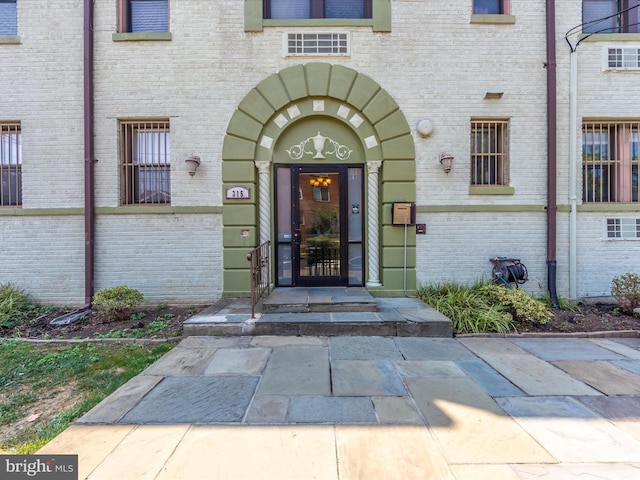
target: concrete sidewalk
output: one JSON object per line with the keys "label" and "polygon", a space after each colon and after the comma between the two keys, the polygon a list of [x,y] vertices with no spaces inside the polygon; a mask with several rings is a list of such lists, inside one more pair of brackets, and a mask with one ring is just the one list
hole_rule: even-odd
{"label": "concrete sidewalk", "polygon": [[119,389],[38,453],[79,454],[80,478],[101,479],[437,479],[475,480],[592,478],[618,480],[640,478],[640,338],[484,338],[348,337],[188,337],[152,366]]}

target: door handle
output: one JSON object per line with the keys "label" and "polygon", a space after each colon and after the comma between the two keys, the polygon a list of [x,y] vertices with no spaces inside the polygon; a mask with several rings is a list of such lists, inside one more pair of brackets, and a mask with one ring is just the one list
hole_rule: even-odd
{"label": "door handle", "polygon": [[299,230],[296,230],[293,235],[293,242],[294,244],[299,246],[300,244],[301,239],[301,235]]}

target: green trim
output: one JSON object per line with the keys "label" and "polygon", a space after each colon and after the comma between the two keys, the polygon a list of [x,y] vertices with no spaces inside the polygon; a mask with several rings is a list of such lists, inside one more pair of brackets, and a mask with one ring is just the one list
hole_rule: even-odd
{"label": "green trim", "polygon": [[157,214],[220,214],[224,211],[222,206],[164,206],[150,205],[146,206],[140,205],[127,205],[129,206],[109,207],[95,207],[95,213],[102,215],[134,215]]}
{"label": "green trim", "polygon": [[263,19],[263,4],[262,0],[245,0],[244,7],[244,28],[245,32],[262,32],[264,27],[337,27],[360,26],[370,26],[374,32],[390,32],[392,23],[391,16],[391,0],[372,0],[372,18],[368,19]]}
{"label": "green trim", "polygon": [[636,41],[640,41],[640,34],[636,33],[601,33],[599,34],[582,34],[580,38],[582,42],[603,42]]}
{"label": "green trim", "polygon": [[[379,199],[382,213],[390,209],[389,201],[415,201],[415,146],[410,126],[395,100],[374,80],[348,67],[317,62],[288,67],[264,79],[241,100],[230,122],[223,142],[222,167],[224,181],[242,185],[253,184],[256,195],[247,203],[243,201],[224,202],[223,227],[227,233],[223,236],[224,259],[223,284],[224,296],[240,293],[248,294],[248,270],[243,267],[236,250],[241,242],[243,254],[259,242],[259,202],[256,170],[251,161],[287,163],[318,163],[308,157],[293,161],[282,151],[292,141],[315,135],[319,127],[323,134],[348,139],[360,152],[353,162],[384,161],[380,174]],[[394,292],[403,290],[403,279],[398,280],[395,269],[381,266],[380,275],[383,285],[379,292]],[[394,227],[381,229],[380,248],[404,245],[404,230]],[[409,286],[415,284],[415,260],[407,265],[406,273]],[[275,201],[271,174],[270,196],[272,222]],[[408,245],[415,245],[415,230],[410,230],[407,239]],[[240,239],[237,233],[244,229],[250,230],[250,237]],[[314,102],[322,100],[317,109]],[[263,126],[259,132],[257,122]]]}
{"label": "green trim", "polygon": [[640,212],[640,204],[615,203],[607,204],[594,204],[589,203],[585,204],[577,205],[577,211],[582,212],[603,212],[612,213],[635,212]]}
{"label": "green trim", "polygon": [[84,214],[84,208],[30,208],[26,209],[22,208],[0,208],[0,216],[75,216]]}
{"label": "green trim", "polygon": [[470,24],[516,24],[516,17],[513,15],[491,14],[472,14],[470,20]]}
{"label": "green trim", "polygon": [[0,44],[21,44],[21,40],[20,36],[16,35],[0,35]]}
{"label": "green trim", "polygon": [[469,195],[514,195],[515,191],[514,187],[501,185],[483,185],[481,186],[473,185],[469,187]]}
{"label": "green trim", "polygon": [[547,209],[545,205],[508,205],[484,204],[482,205],[419,205],[416,207],[418,213],[440,213],[463,212],[524,212],[546,213]]}
{"label": "green trim", "polygon": [[168,41],[172,40],[172,36],[171,32],[134,32],[130,33],[112,33],[112,40],[115,42],[148,41]]}

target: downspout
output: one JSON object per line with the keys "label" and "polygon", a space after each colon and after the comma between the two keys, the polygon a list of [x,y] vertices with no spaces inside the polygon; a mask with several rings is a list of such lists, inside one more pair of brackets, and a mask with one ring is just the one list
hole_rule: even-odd
{"label": "downspout", "polygon": [[557,230],[557,144],[557,86],[556,73],[557,67],[555,38],[556,34],[555,23],[555,0],[546,0],[546,19],[547,75],[547,188],[547,245],[548,289],[553,308],[559,308],[556,285],[556,275],[557,263],[556,254],[557,246],[556,242]]}
{"label": "downspout", "polygon": [[576,280],[577,274],[577,213],[576,170],[577,152],[576,139],[578,134],[577,119],[577,91],[578,87],[577,74],[577,45],[571,49],[570,58],[570,82],[569,123],[569,194],[570,206],[569,229],[569,294],[571,300],[575,300],[577,296]]}
{"label": "downspout", "polygon": [[91,307],[94,290],[94,222],[95,218],[93,193],[94,189],[94,101],[93,82],[94,52],[93,23],[94,9],[93,0],[85,0],[84,5],[84,193],[85,261],[84,267],[85,273],[85,305],[81,308],[86,309]]}

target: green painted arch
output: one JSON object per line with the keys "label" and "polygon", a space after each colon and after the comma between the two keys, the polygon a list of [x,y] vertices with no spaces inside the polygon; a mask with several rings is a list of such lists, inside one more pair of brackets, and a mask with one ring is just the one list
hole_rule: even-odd
{"label": "green painted arch", "polygon": [[408,290],[415,290],[415,231],[408,234],[407,280],[403,279],[404,264],[397,260],[404,257],[398,250],[404,248],[403,235],[399,235],[400,228],[391,225],[391,203],[396,202],[415,202],[415,149],[410,127],[402,111],[392,96],[370,77],[345,66],[326,63],[308,63],[287,68],[264,79],[241,100],[228,125],[222,148],[222,172],[223,188],[240,185],[249,188],[253,194],[248,200],[223,199],[223,269],[224,295],[228,297],[249,295],[249,269],[245,254],[259,243],[258,176],[254,161],[272,162],[279,141],[294,124],[316,122],[340,124],[351,138],[357,138],[362,146],[363,162],[382,161],[382,167],[379,173],[380,275],[383,293],[393,295],[402,293],[405,282]]}

